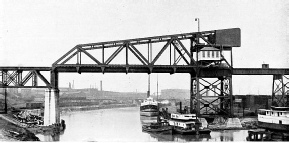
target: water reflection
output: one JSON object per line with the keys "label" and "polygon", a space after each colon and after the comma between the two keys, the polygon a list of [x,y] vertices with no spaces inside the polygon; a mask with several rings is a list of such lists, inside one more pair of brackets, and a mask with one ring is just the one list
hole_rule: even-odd
{"label": "water reflection", "polygon": [[156,140],[161,142],[166,141],[184,142],[197,141],[208,141],[212,138],[211,137],[210,135],[186,135],[176,134],[170,135],[172,134],[156,133],[155,133],[143,132],[149,134],[151,137],[156,139]]}
{"label": "water reflection", "polygon": [[246,141],[246,137],[248,136],[248,131],[246,130],[224,130],[222,131],[212,131],[211,133],[212,139],[209,141],[216,141],[221,142],[226,141],[224,142],[231,141]]}
{"label": "water reflection", "polygon": [[65,130],[61,130],[63,131],[57,132],[52,133],[54,132],[48,132],[44,134],[36,134],[36,135],[40,140],[41,141],[52,142],[56,141],[60,141],[60,136],[64,134]]}
{"label": "water reflection", "polygon": [[[48,142],[59,141],[60,141],[60,134],[55,134],[53,135],[44,135],[44,141]],[[40,138],[40,140],[41,140],[41,139]]]}

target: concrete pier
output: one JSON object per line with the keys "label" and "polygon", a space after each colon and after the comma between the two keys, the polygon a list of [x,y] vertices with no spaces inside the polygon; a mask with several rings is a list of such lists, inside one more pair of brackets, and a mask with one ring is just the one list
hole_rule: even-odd
{"label": "concrete pier", "polygon": [[46,126],[51,125],[56,123],[60,123],[60,119],[59,104],[59,90],[57,89],[48,89],[46,90],[45,91],[45,99],[44,116],[44,125]]}

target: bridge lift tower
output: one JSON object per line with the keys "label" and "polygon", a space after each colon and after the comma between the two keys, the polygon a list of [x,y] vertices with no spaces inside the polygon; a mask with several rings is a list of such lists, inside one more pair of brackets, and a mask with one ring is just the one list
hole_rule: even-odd
{"label": "bridge lift tower", "polygon": [[[232,47],[241,47],[241,37],[239,28],[235,28],[233,29],[226,29],[221,31],[217,31],[213,34],[207,35],[203,35],[202,36],[200,32],[195,39],[192,39],[191,54],[196,56],[196,73],[194,74],[191,73],[191,101],[190,105],[192,114],[194,112],[198,114],[199,116],[204,117],[224,116],[229,117],[233,116],[233,94],[232,82],[233,66]],[[225,53],[227,53],[227,57],[225,57]]]}

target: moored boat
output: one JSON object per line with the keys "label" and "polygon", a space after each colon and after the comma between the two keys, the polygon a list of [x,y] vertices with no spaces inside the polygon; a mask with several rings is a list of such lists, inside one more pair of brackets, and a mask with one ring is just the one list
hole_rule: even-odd
{"label": "moored boat", "polygon": [[210,134],[211,130],[203,128],[196,115],[197,114],[188,114],[172,113],[169,122],[170,125],[173,126],[173,133],[186,134],[194,135],[195,134]]}
{"label": "moored boat", "polygon": [[161,122],[163,123],[152,123],[147,125],[143,125],[142,128],[143,131],[150,132],[159,133],[163,132],[170,133],[171,135],[172,131],[172,126],[169,126],[169,124],[165,122]]}
{"label": "moored boat", "polygon": [[152,97],[148,97],[148,98],[144,100],[141,104],[140,109],[140,115],[143,116],[158,116],[158,102],[153,99]]}
{"label": "moored boat", "polygon": [[270,110],[268,109],[259,109],[258,114],[258,127],[271,130],[282,131],[289,131],[289,107],[276,107],[272,106]]}

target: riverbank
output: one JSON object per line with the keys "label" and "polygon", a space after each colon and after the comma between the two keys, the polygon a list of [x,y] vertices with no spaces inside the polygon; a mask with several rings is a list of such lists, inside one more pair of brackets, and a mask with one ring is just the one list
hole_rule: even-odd
{"label": "riverbank", "polygon": [[7,117],[7,115],[4,115],[0,114],[0,141],[40,141],[38,137],[34,136],[36,135],[34,134],[25,128],[20,126],[16,124]]}
{"label": "riverbank", "polygon": [[[39,141],[39,139],[34,135],[38,133],[47,134],[47,131],[42,128],[39,127],[29,128],[23,123],[21,123],[8,114],[0,114],[0,141]],[[136,107],[136,105],[134,104],[127,104],[129,105],[121,104],[110,104],[112,105],[107,105],[97,106],[99,105],[92,106],[88,106],[68,107],[61,107],[60,110],[61,114],[65,114],[66,112],[79,111],[99,110],[100,109],[120,108],[127,107]]]}
{"label": "riverbank", "polygon": [[135,107],[138,105],[134,104],[111,104],[107,105],[103,105],[99,106],[100,105],[87,106],[83,106],[67,107],[60,107],[60,111],[61,115],[63,113],[74,111],[87,111],[92,110],[107,109],[116,108],[131,107]]}

